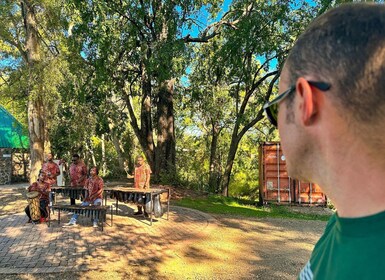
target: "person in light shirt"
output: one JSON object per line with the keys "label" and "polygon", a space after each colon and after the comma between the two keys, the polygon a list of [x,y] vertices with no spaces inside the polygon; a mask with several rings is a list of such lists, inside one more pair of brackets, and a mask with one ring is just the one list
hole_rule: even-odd
{"label": "person in light shirt", "polygon": [[[134,187],[138,189],[145,189],[150,188],[150,180],[151,170],[148,164],[147,164],[142,156],[138,156],[136,159],[136,164],[133,176],[128,176],[134,178]],[[148,214],[144,212],[143,212],[142,208],[144,208],[140,205],[137,205],[138,211],[133,214],[136,215],[143,215],[148,216]]]}

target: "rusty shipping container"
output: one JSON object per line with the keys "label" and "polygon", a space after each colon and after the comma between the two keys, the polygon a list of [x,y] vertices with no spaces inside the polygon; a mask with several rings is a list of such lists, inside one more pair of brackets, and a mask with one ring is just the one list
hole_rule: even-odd
{"label": "rusty shipping container", "polygon": [[260,192],[260,198],[263,203],[290,203],[316,205],[326,205],[327,199],[321,188],[315,184],[292,179],[287,172],[286,161],[281,149],[279,142],[263,142],[259,148],[260,168],[259,172]]}

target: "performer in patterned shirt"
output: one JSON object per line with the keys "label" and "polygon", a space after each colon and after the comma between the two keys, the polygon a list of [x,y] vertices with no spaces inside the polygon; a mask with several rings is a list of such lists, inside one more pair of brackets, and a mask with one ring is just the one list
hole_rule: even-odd
{"label": "performer in patterned shirt", "polygon": [[57,185],[57,176],[61,175],[60,174],[60,170],[58,164],[56,164],[53,160],[53,153],[48,153],[46,156],[46,160],[42,167],[42,171],[44,172],[45,176],[44,182],[45,182],[50,185],[50,187]]}
{"label": "performer in patterned shirt", "polygon": [[[139,189],[143,189],[150,188],[150,174],[152,173],[150,168],[148,164],[143,160],[145,159],[141,156],[136,157],[136,165],[134,173],[134,187]],[[138,211],[133,214],[135,215],[139,215],[143,214],[142,207],[141,205],[137,205]],[[147,213],[144,214],[147,215]]]}
{"label": "performer in patterned shirt", "polygon": [[[71,187],[76,187],[83,188],[85,184],[87,176],[87,168],[85,164],[81,159],[80,161],[80,156],[77,154],[73,154],[72,158],[72,162],[70,166],[70,181]],[[70,198],[70,203],[71,205],[75,205],[75,198]]]}
{"label": "performer in patterned shirt", "polygon": [[[90,178],[87,179],[84,187],[87,191],[87,195],[85,199],[81,204],[82,206],[95,205],[100,205],[102,204],[104,183],[102,178],[98,176],[98,168],[93,166],[90,170]],[[64,227],[69,227],[78,225],[76,223],[78,218],[78,214],[74,214],[70,220],[69,223],[65,224]],[[93,221],[93,227],[98,227],[98,220],[96,219],[94,220]]]}
{"label": "performer in patterned shirt", "polygon": [[[48,216],[47,208],[49,201],[49,194],[51,190],[51,186],[46,182],[45,183],[46,176],[42,170],[40,170],[37,182],[31,183],[33,184],[28,187],[28,192],[32,192],[35,191],[39,192],[40,196],[40,211],[41,215],[40,222],[44,222],[45,220]],[[32,221],[30,213],[30,209],[28,205],[25,209],[25,213],[26,213],[29,219],[28,223],[31,223]]]}

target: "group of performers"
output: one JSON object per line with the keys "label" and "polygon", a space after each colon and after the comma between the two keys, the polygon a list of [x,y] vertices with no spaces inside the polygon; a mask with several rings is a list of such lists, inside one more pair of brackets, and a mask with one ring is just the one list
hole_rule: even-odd
{"label": "group of performers", "polygon": [[[53,161],[53,154],[49,153],[39,173],[38,180],[29,186],[28,191],[31,197],[35,195],[39,197],[39,205],[40,215],[37,219],[36,215],[31,215],[30,205],[25,208],[25,211],[29,219],[29,222],[45,222],[48,216],[51,188],[57,185],[57,178],[60,174],[59,165]],[[81,204],[82,206],[95,205],[102,205],[104,183],[102,178],[98,176],[99,171],[97,167],[90,167],[88,179],[87,176],[87,167],[78,154],[74,154],[72,157],[72,162],[69,169],[70,181],[71,188],[82,188],[86,189],[86,196]],[[127,176],[134,179],[134,187],[141,189],[150,188],[150,179],[151,169],[145,162],[143,156],[138,156],[136,159],[136,164],[133,176]],[[68,223],[63,226],[65,227],[71,227],[77,225],[78,214],[74,214]],[[136,215],[144,215],[149,216],[142,210],[142,206],[138,205],[138,211],[133,214]],[[93,219],[93,227],[98,227],[98,219]],[[70,204],[75,206],[75,198],[70,198]]]}

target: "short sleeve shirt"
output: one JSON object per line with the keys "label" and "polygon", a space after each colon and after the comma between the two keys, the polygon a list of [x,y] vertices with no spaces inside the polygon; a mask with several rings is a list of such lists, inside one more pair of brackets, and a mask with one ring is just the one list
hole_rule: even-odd
{"label": "short sleeve shirt", "polygon": [[[87,173],[87,168],[83,161],[81,161],[77,164],[72,163],[70,166],[70,171],[71,185],[72,187],[81,186],[81,187],[85,185]],[[78,181],[83,175],[83,179],[78,183]]]}
{"label": "short sleeve shirt", "polygon": [[86,200],[91,201],[93,201],[99,198],[102,199],[103,197],[103,189],[104,183],[102,178],[98,176],[97,176],[93,178],[91,177],[86,180],[84,188],[88,191],[88,195]]}
{"label": "short sleeve shirt", "polygon": [[385,211],[377,214],[369,216],[357,218],[341,218],[335,213],[330,219],[323,235],[315,246],[310,259],[301,272],[298,279],[308,279],[331,280],[336,279],[341,280],[360,279],[384,279],[385,257]]}
{"label": "short sleeve shirt", "polygon": [[148,181],[151,173],[151,170],[149,166],[147,164],[143,164],[143,165],[135,167],[134,178],[134,187],[137,188],[141,189],[144,188],[147,180],[148,178]]}
{"label": "short sleeve shirt", "polygon": [[[42,171],[48,176],[45,176],[45,182],[49,184],[52,188],[52,185],[57,184],[57,177],[60,173],[60,170],[58,165],[54,162],[48,162],[50,161],[46,162],[45,162],[42,167]],[[52,178],[49,178],[48,175],[51,174]]]}

